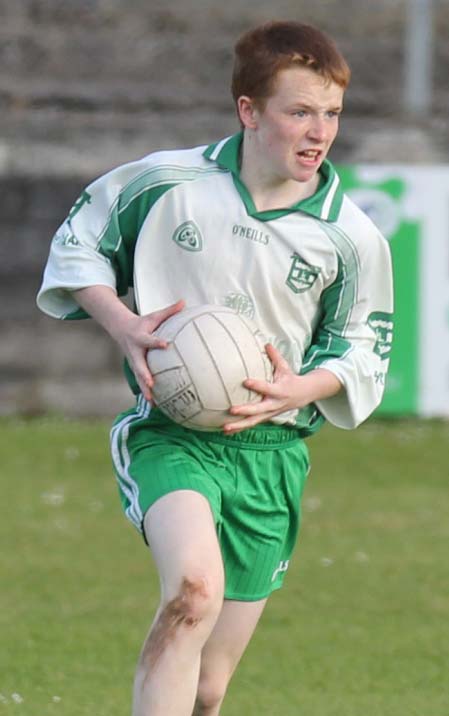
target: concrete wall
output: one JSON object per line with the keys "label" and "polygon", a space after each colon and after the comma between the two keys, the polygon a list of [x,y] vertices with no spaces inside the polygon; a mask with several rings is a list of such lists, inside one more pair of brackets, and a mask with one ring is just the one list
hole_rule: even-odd
{"label": "concrete wall", "polygon": [[[210,142],[236,130],[236,122],[228,90],[233,44],[238,34],[253,24],[273,17],[273,2],[173,0],[169,4],[155,0],[18,0],[0,0],[0,184],[2,200],[0,223],[0,414],[37,414],[47,410],[76,415],[112,414],[129,403],[129,394],[121,375],[121,359],[115,346],[90,322],[63,324],[39,314],[33,305],[51,237],[85,183],[116,165],[156,149]],[[434,100],[431,114],[418,119],[405,116],[401,108],[403,40],[406,0],[382,0],[354,3],[350,0],[324,0],[317,2],[278,0],[275,16],[313,22],[333,34],[354,69],[341,134],[331,157],[338,162],[384,161],[447,162],[449,143],[448,121],[449,7],[445,0],[435,0],[435,55]]]}

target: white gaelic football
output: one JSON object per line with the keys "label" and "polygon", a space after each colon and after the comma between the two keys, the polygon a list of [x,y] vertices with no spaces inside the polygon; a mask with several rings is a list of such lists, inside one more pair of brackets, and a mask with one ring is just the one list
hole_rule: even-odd
{"label": "white gaelic football", "polygon": [[243,381],[249,377],[268,381],[272,380],[272,366],[264,348],[265,342],[264,337],[254,323],[230,308],[216,305],[203,305],[184,309],[161,324],[154,334],[170,343],[166,349],[156,349],[148,351],[148,364],[154,379],[152,391],[155,403],[161,411],[174,421],[188,428],[200,430],[216,430],[232,419],[228,411],[231,406],[260,400],[262,396],[242,386]]}

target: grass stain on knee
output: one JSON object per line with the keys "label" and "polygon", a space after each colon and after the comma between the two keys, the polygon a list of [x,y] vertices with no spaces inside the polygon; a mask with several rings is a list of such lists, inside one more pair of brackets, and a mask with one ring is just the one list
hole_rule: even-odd
{"label": "grass stain on knee", "polygon": [[155,665],[167,647],[175,638],[180,627],[184,626],[190,628],[196,627],[201,618],[193,614],[192,602],[197,596],[206,598],[207,594],[203,581],[194,582],[184,578],[178,595],[166,604],[154,625],[145,643],[142,655],[142,662],[148,675]]}

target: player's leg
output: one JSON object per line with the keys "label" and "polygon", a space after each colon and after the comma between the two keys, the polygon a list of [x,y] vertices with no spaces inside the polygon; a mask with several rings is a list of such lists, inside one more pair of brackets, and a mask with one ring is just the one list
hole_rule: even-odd
{"label": "player's leg", "polygon": [[307,451],[298,441],[294,431],[269,427],[262,431],[243,434],[240,443],[227,446],[225,458],[234,469],[228,472],[238,474],[238,484],[228,487],[224,481],[222,488],[220,547],[226,571],[226,597],[221,614],[203,650],[195,716],[218,716],[228,683],[250,639],[265,605],[267,597],[272,591],[281,587],[297,535],[300,519],[300,499],[308,469]]}
{"label": "player's leg", "polygon": [[193,716],[218,716],[230,679],[248,644],[265,606],[267,599],[254,602],[249,602],[225,600],[219,617],[202,651],[200,673],[197,697]]}
{"label": "player's leg", "polygon": [[215,624],[223,604],[224,577],[221,555],[214,520],[209,503],[204,496],[191,490],[178,490],[162,497],[154,503],[145,516],[144,525],[146,537],[156,563],[161,583],[161,602],[152,626],[143,646],[136,673],[134,692],[134,716],[191,716],[198,685],[201,652]]}

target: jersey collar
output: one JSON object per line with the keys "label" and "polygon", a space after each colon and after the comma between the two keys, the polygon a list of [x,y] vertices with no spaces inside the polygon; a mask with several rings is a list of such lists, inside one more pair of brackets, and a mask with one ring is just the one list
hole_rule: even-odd
{"label": "jersey collar", "polygon": [[297,211],[305,213],[324,221],[334,222],[338,219],[343,199],[343,192],[338,175],[330,162],[326,159],[320,167],[320,184],[318,190],[314,195],[303,200],[292,206],[285,209],[258,212],[246,187],[240,179],[239,155],[244,133],[240,132],[216,143],[209,145],[203,153],[206,158],[232,173],[235,185],[250,215],[262,220],[271,220]]}

